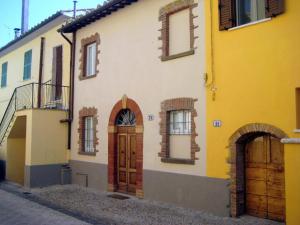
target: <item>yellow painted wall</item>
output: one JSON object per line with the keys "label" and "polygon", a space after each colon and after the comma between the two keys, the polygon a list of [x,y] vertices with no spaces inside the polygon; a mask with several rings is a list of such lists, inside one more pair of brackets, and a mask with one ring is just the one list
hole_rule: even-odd
{"label": "yellow painted wall", "polygon": [[[57,32],[57,29],[61,27],[61,24],[47,31],[41,35],[37,37],[16,49],[10,52],[5,55],[0,57],[0,73],[1,71],[1,65],[6,62],[8,62],[7,83],[7,87],[0,88],[0,117],[1,119],[4,112],[12,94],[15,88],[19,86],[34,82],[38,82],[39,74],[40,51],[40,47],[41,37],[45,37],[44,61],[43,78],[43,82],[49,81],[52,77],[52,70],[53,48],[60,45],[63,45],[63,84],[69,86],[70,56],[70,46],[68,42]],[[29,50],[32,50],[32,62],[31,79],[24,81],[23,80],[24,53]]]}
{"label": "yellow painted wall", "polygon": [[67,116],[66,112],[55,110],[32,110],[32,129],[29,135],[31,135],[30,139],[31,143],[31,157],[30,162],[26,162],[26,165],[41,165],[54,164],[67,163],[67,152],[70,150],[67,150],[67,143],[68,139],[67,132],[67,123],[61,123],[60,120],[66,120]]}
{"label": "yellow painted wall", "polygon": [[7,152],[6,173],[6,179],[10,181],[18,183],[22,185],[24,184],[24,178],[25,158],[25,145],[26,139],[24,138],[9,138],[7,142],[7,148],[10,150]]}
{"label": "yellow painted wall", "polygon": [[[229,164],[225,161],[229,154],[228,141],[231,135],[241,127],[249,123],[265,123],[273,125],[281,129],[290,137],[299,137],[299,135],[293,132],[296,127],[295,106],[295,88],[300,86],[300,62],[300,46],[299,42],[300,32],[300,1],[294,0],[286,0],[286,10],[284,14],[265,22],[260,23],[229,31],[219,31],[218,16],[218,1],[210,0],[206,5],[207,31],[206,35],[208,84],[212,79],[212,71],[215,77],[216,98],[214,102],[211,87],[207,87],[207,175],[211,177],[228,178]],[[222,128],[213,128],[213,120],[222,120]],[[211,29],[210,16],[212,16],[212,34]],[[212,15],[210,9],[212,5]],[[214,60],[212,64],[212,55]]]}
{"label": "yellow painted wall", "polygon": [[[44,59],[43,78],[43,82],[49,81],[52,77],[52,68],[53,52],[53,48],[63,44],[63,85],[69,86],[70,66],[70,46],[68,42],[57,32],[57,29],[61,27],[61,25],[58,25],[45,32],[39,36],[29,41],[23,45],[16,49],[10,52],[5,55],[0,57],[0,75],[1,73],[1,67],[2,63],[8,62],[7,87],[0,88],[0,122],[13,92],[16,87],[28,84],[34,82],[38,82],[39,74],[40,48],[41,37],[45,37]],[[32,51],[32,62],[31,79],[24,81],[23,80],[24,53],[31,49]],[[6,157],[6,141],[0,147],[0,159],[5,161]]]}
{"label": "yellow painted wall", "polygon": [[299,204],[300,200],[300,177],[297,173],[300,169],[300,144],[285,144],[285,171],[286,193],[286,203],[287,225],[299,225],[300,217],[300,208]]}
{"label": "yellow painted wall", "polygon": [[61,120],[65,120],[67,116],[66,112],[57,110],[24,110],[22,111],[18,111],[15,116],[19,117],[26,116],[26,166],[36,165],[40,165],[59,164],[68,162],[68,156],[67,143],[68,139],[67,134],[67,123],[60,123]]}

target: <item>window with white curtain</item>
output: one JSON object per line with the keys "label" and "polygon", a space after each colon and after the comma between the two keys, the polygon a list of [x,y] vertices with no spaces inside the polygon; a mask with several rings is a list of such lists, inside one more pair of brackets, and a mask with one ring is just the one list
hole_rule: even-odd
{"label": "window with white curtain", "polygon": [[236,0],[237,18],[237,25],[241,25],[245,24],[264,19],[266,18],[265,7],[265,0]]}
{"label": "window with white curtain", "polygon": [[93,117],[91,116],[89,116],[84,118],[84,151],[87,152],[94,152],[94,130]]}
{"label": "window with white curtain", "polygon": [[86,46],[86,76],[92,76],[96,74],[96,43],[93,43]]}

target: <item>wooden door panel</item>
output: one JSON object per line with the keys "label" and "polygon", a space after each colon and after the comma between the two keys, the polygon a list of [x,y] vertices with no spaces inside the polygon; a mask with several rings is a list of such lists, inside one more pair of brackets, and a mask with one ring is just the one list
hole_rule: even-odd
{"label": "wooden door panel", "polygon": [[246,175],[247,179],[254,180],[261,180],[265,181],[267,178],[266,173],[267,175],[267,169],[265,168],[254,168],[250,167],[252,168],[246,168]]}
{"label": "wooden door panel", "polygon": [[256,139],[250,143],[248,145],[246,149],[246,162],[249,163],[253,163],[257,164],[261,163],[265,164],[267,160],[267,158],[265,146],[265,140],[262,138],[258,138]]}
{"label": "wooden door panel", "polygon": [[285,199],[281,198],[278,198],[268,197],[268,212],[276,214],[284,214],[285,212]]}
{"label": "wooden door panel", "polygon": [[129,135],[129,152],[130,156],[129,167],[131,169],[136,169],[136,136],[134,135]]}
{"label": "wooden door panel", "polygon": [[122,169],[120,168],[125,168],[126,170],[126,146],[127,144],[126,135],[119,135],[119,168]]}
{"label": "wooden door panel", "polygon": [[246,177],[246,208],[249,215],[281,221],[284,221],[285,217],[285,206],[284,173],[283,145],[281,144],[279,139],[276,139],[270,136],[263,136],[265,137],[258,138],[246,146],[246,163],[245,175]]}
{"label": "wooden door panel", "polygon": [[270,161],[269,163],[274,164],[278,164],[283,165],[284,163],[284,151],[282,143],[281,144],[280,140],[273,138],[271,138],[270,143],[271,141]]}
{"label": "wooden door panel", "polygon": [[257,195],[266,196],[267,192],[267,185],[265,181],[265,180],[260,181],[252,180],[247,180],[246,185],[246,193],[248,194],[252,194]]}
{"label": "wooden door panel", "polygon": [[129,178],[128,182],[129,188],[129,192],[135,192],[136,190],[136,135],[134,134],[129,134],[128,137],[128,143],[129,141],[128,148],[128,158],[129,156],[128,165],[128,174]]}
{"label": "wooden door panel", "polygon": [[136,135],[134,134],[135,128],[133,127],[118,127],[118,133],[119,131],[118,140],[118,185],[119,191],[129,193],[135,193],[136,189]]}
{"label": "wooden door panel", "polygon": [[249,194],[247,194],[247,199],[246,203],[247,213],[250,215],[259,217],[266,218],[267,214],[267,200],[266,196],[261,196]]}

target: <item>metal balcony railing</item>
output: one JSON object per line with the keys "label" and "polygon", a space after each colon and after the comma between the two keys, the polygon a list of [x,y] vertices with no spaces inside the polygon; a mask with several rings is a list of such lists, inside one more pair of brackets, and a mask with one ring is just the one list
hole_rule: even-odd
{"label": "metal balcony railing", "polygon": [[53,85],[48,82],[42,84],[32,83],[15,88],[15,89],[0,123],[0,144],[2,144],[9,127],[14,117],[16,111],[28,109],[55,109],[69,111],[69,87],[65,86]]}

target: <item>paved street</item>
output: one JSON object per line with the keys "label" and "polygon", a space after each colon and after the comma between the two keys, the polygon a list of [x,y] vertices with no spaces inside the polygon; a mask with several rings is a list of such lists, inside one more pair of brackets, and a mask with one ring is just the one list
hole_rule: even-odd
{"label": "paved street", "polygon": [[0,184],[0,225],[84,225],[92,224],[97,225],[259,225],[283,225],[282,223],[245,216],[237,219],[226,217],[219,217],[199,211],[177,207],[173,205],[157,202],[137,199],[133,197],[122,199],[117,199],[110,197],[112,193],[101,192],[91,189],[80,187],[75,185],[55,186],[44,188],[31,189],[29,194],[23,187],[10,183],[4,182]]}
{"label": "paved street", "polygon": [[0,190],[0,224],[3,225],[87,225],[89,224],[79,220],[43,206],[15,195],[2,190]]}

